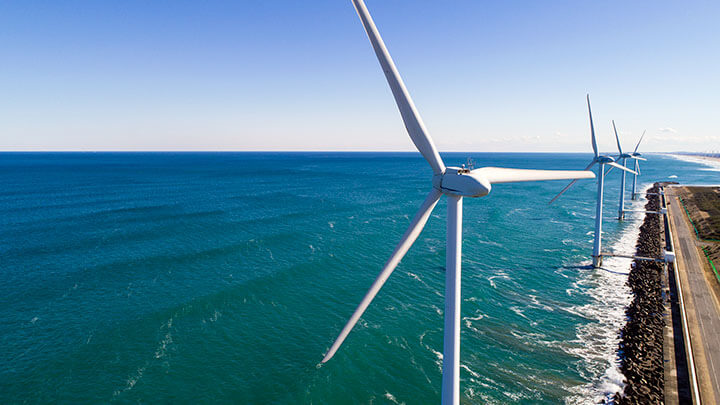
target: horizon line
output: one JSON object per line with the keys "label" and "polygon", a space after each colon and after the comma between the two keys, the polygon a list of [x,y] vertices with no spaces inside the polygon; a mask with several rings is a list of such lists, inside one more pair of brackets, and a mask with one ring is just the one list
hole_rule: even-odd
{"label": "horizon line", "polygon": [[[333,149],[323,150],[312,149],[308,150],[293,149],[283,150],[271,150],[259,149],[255,150],[233,149],[199,149],[195,150],[181,149],[101,149],[94,150],[74,149],[51,149],[49,150],[0,150],[0,153],[104,153],[184,153],[273,153],[409,153],[419,153],[418,151],[398,150],[331,150]],[[455,150],[441,151],[440,153],[510,153],[543,154],[592,154],[592,152],[572,151],[480,151]],[[670,154],[675,153],[688,154],[705,154],[708,152],[684,151],[662,151],[660,152],[643,152],[650,154]]]}

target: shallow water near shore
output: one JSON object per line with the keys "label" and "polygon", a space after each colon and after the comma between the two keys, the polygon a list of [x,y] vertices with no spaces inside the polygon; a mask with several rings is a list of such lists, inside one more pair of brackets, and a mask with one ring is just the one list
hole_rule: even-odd
{"label": "shallow water near shore", "polygon": [[[197,402],[208,403],[439,403],[441,379],[446,205],[441,199],[426,228],[335,357],[322,367],[318,363],[387,259],[430,187],[428,166],[417,153],[0,153],[0,233],[0,403]],[[565,184],[560,182],[496,185],[488,197],[464,201],[461,390],[469,403],[592,403],[623,387],[617,367],[617,334],[624,322],[624,307],[630,300],[626,282],[630,259],[607,259],[602,270],[587,269],[592,249],[595,181],[579,182],[552,206],[547,203]],[[455,153],[442,155],[448,164],[459,165],[470,157],[480,166],[580,169],[590,160],[590,154],[501,154]],[[648,155],[638,185],[643,190],[655,181],[718,184],[717,175],[707,164],[664,155]],[[629,214],[625,222],[616,221],[620,174],[615,170],[606,181],[604,243],[615,252],[633,253],[642,214]],[[630,202],[631,209],[642,209],[644,200]],[[633,176],[627,176],[628,201]]]}

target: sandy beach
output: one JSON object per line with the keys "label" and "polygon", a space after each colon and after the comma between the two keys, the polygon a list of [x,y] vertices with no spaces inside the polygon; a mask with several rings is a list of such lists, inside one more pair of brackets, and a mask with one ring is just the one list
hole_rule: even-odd
{"label": "sandy beach", "polygon": [[711,156],[699,154],[676,154],[674,155],[685,156],[689,156],[700,159],[705,160],[712,161],[710,162],[720,163],[720,156]]}

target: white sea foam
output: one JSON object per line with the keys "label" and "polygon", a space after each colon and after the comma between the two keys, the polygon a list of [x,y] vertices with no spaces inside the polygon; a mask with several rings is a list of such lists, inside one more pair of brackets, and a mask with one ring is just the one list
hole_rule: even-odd
{"label": "white sea foam", "polygon": [[114,398],[124,392],[131,390],[137,383],[142,377],[145,371],[146,367],[140,367],[133,376],[129,377],[126,383],[126,387],[121,390],[116,390],[113,394]]}
{"label": "white sea foam", "polygon": [[530,294],[528,296],[531,300],[530,304],[536,307],[536,308],[540,308],[549,311],[554,311],[554,308],[551,307],[542,303],[538,300],[537,296]]}
{"label": "white sea foam", "polygon": [[494,280],[496,278],[498,278],[508,280],[510,279],[509,275],[508,275],[501,272],[499,274],[488,277],[487,278],[488,281],[493,288],[497,288],[496,284]]}
{"label": "white sea foam", "polygon": [[[154,359],[160,359],[166,356],[168,348],[173,342],[171,330],[172,330],[173,322],[174,317],[170,317],[169,320],[160,327],[161,331],[165,328],[166,332],[164,336],[158,344],[153,356]],[[117,397],[125,392],[132,390],[134,387],[142,377],[150,363],[149,361],[145,361],[144,365],[138,368],[134,374],[127,379],[124,388],[113,391],[113,397]],[[219,316],[219,314],[216,310],[216,315]]]}
{"label": "white sea foam", "polygon": [[443,354],[424,343],[424,339],[426,335],[429,331],[424,331],[420,336],[419,340],[421,345],[431,352],[435,355],[435,363],[438,368],[438,369],[441,373],[442,371]]}
{"label": "white sea foam", "polygon": [[[578,371],[589,383],[568,388],[573,394],[565,400],[567,404],[575,404],[598,403],[604,400],[610,400],[615,393],[624,389],[624,377],[619,369],[618,346],[620,337],[619,333],[625,322],[625,309],[631,301],[631,291],[627,284],[627,275],[633,259],[614,257],[606,257],[603,261],[603,268],[582,270],[582,274],[572,292],[589,296],[592,301],[586,305],[569,307],[561,309],[582,317],[590,321],[576,328],[576,338],[563,348],[567,352],[579,357],[581,361]],[[642,214],[628,214],[626,218],[627,225],[619,240],[612,244],[609,249],[616,253],[634,255],[640,226],[644,218]],[[643,192],[637,201],[628,202],[628,209],[642,209],[647,201]],[[651,186],[647,184],[640,188],[644,190]]]}
{"label": "white sea foam", "polygon": [[173,343],[172,335],[171,331],[173,322],[172,316],[164,326],[167,330],[167,331],[164,337],[160,342],[158,347],[155,352],[154,357],[157,359],[163,358],[166,355],[168,346]]}
{"label": "white sea foam", "polygon": [[396,404],[404,404],[404,402],[398,402],[396,398],[390,392],[386,392],[384,396],[387,399],[392,402]]}
{"label": "white sea foam", "polygon": [[462,320],[465,324],[466,328],[473,331],[477,333],[483,334],[484,333],[473,325],[473,321],[479,321],[485,318],[487,316],[483,314],[478,314],[476,310],[476,316],[472,317],[463,317]]}
{"label": "white sea foam", "polygon": [[669,154],[665,156],[667,156],[683,161],[700,164],[706,166],[711,169],[720,170],[720,160],[710,159],[698,156],[686,155]]}
{"label": "white sea foam", "polygon": [[518,315],[526,319],[530,319],[524,314],[524,311],[517,306],[512,306],[508,308]]}
{"label": "white sea foam", "polygon": [[499,247],[504,247],[504,245],[497,242],[483,239],[477,239],[476,242],[482,244]]}
{"label": "white sea foam", "polygon": [[433,288],[429,285],[422,279],[416,274],[411,272],[406,272],[409,276],[418,281],[424,286],[430,290],[435,294],[439,296],[445,296],[439,291],[436,290],[438,289]]}
{"label": "white sea foam", "polygon": [[467,365],[463,364],[460,364],[460,368],[464,369],[471,375],[476,378],[482,378],[482,376],[476,372],[470,369]]}

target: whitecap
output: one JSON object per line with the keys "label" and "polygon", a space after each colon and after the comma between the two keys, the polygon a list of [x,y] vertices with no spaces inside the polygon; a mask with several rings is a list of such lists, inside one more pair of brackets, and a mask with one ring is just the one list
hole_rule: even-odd
{"label": "whitecap", "polygon": [[[591,321],[576,327],[576,338],[560,346],[565,351],[581,359],[579,372],[589,383],[568,388],[571,393],[565,403],[596,403],[608,400],[617,392],[622,390],[624,377],[620,371],[618,354],[619,332],[625,322],[625,309],[631,301],[631,291],[627,284],[627,274],[633,259],[615,257],[605,257],[602,269],[593,269],[581,270],[582,274],[571,290],[565,290],[568,295],[572,292],[587,295],[591,300],[590,304],[565,307],[560,309]],[[631,215],[627,220],[619,239],[609,244],[610,250],[619,254],[634,255],[640,226],[644,218],[642,215]],[[628,209],[642,209],[646,202],[644,197],[645,193],[641,193],[641,198],[635,201],[628,202]],[[647,184],[639,189],[647,191],[651,184]]]}
{"label": "whitecap", "polygon": [[511,306],[509,309],[518,315],[526,319],[530,319],[525,315],[523,310],[516,306]]}
{"label": "whitecap", "polygon": [[386,392],[384,396],[385,398],[394,403],[399,404],[404,404],[404,402],[402,403],[397,401],[397,400],[391,393],[387,392]]}

